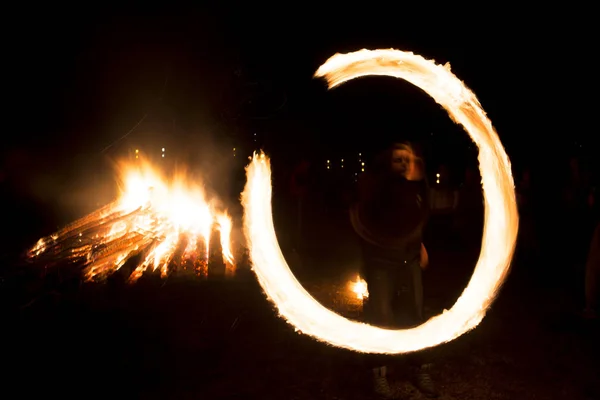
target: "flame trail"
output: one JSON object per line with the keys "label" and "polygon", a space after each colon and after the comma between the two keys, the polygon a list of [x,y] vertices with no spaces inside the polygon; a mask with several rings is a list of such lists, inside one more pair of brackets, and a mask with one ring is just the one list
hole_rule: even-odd
{"label": "flame trail", "polygon": [[495,131],[476,97],[450,70],[449,65],[441,66],[412,53],[395,50],[363,50],[353,53],[335,55],[319,68],[315,76],[325,78],[331,88],[355,78],[371,75],[384,75],[403,79],[419,87],[445,108],[452,119],[463,126],[479,149],[479,161],[485,200],[485,221],[481,253],[471,280],[453,307],[416,328],[404,330],[388,330],[349,320],[329,310],[313,299],[292,274],[279,247],[274,229],[271,205],[271,170],[269,160],[265,154],[255,155],[247,168],[247,182],[242,199],[245,212],[244,229],[256,275],[267,296],[277,307],[281,316],[303,333],[336,346],[361,352],[390,354],[411,352],[448,342],[476,327],[484,317],[509,271],[518,229],[518,220],[513,181],[509,160]]}
{"label": "flame trail", "polygon": [[[143,253],[142,260],[131,275],[131,281],[135,281],[148,269],[159,270],[164,277],[168,272],[168,268],[181,244],[188,242],[179,261],[183,264],[201,260],[201,264],[207,262],[210,235],[215,224],[220,231],[220,240],[223,251],[223,259],[230,273],[234,271],[234,261],[231,249],[230,237],[232,226],[231,220],[226,213],[216,211],[206,199],[201,187],[193,184],[183,175],[168,180],[161,176],[148,162],[142,161],[133,164],[124,164],[122,178],[124,189],[119,199],[68,225],[54,234],[40,239],[28,253],[29,259],[69,260],[85,264],[84,274],[89,278],[106,276],[121,268],[131,257]],[[199,241],[203,244],[202,250],[198,250]]]}

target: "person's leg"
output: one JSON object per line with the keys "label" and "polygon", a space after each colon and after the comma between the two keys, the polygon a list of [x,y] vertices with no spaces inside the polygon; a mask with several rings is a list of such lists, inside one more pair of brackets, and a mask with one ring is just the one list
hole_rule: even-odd
{"label": "person's leg", "polygon": [[384,260],[378,257],[381,250],[373,245],[363,242],[362,247],[363,257],[362,274],[367,284],[369,295],[364,304],[364,312],[365,322],[374,325],[382,327],[391,327],[394,323],[394,314],[392,308],[394,293],[394,285],[395,285],[393,273],[395,265]]}
{"label": "person's leg", "polygon": [[[364,304],[364,312],[365,322],[380,327],[390,327],[393,322],[392,302],[393,294],[393,283],[388,270],[378,265],[372,260],[367,260],[371,264],[366,268],[364,278],[367,284],[369,295]],[[373,377],[374,391],[381,397],[390,399],[395,398],[395,391],[390,387],[387,376],[386,356],[378,355],[366,354],[363,359],[367,365],[372,371]]]}
{"label": "person's leg", "polygon": [[[398,281],[403,282],[400,286],[396,299],[397,316],[396,317],[397,326],[404,329],[413,328],[423,323],[423,300],[422,271],[417,262],[414,262],[402,270],[405,272],[398,276]],[[414,367],[420,367],[425,361],[422,351],[408,353],[404,357],[408,364]]]}
{"label": "person's leg", "polygon": [[378,269],[369,272],[365,275],[365,279],[369,293],[365,306],[365,320],[370,324],[382,327],[389,327],[393,325],[394,321],[394,316],[392,308],[393,294],[392,280],[389,273],[383,269]]}
{"label": "person's leg", "polygon": [[[418,326],[424,322],[423,307],[423,296],[422,271],[418,262],[414,262],[405,269],[408,276],[401,277],[403,282],[407,283],[399,293],[399,306],[405,310],[402,318],[399,322],[406,328]],[[407,354],[405,358],[409,366],[414,372],[414,384],[422,393],[428,397],[433,398],[438,397],[439,393],[431,377],[429,372],[432,366],[432,361],[428,349]]]}
{"label": "person's leg", "polygon": [[[364,304],[364,312],[365,322],[375,326],[387,328],[393,326],[393,316],[392,305],[393,293],[392,280],[388,271],[382,268],[372,268],[366,273],[364,278],[367,284],[369,295]],[[367,355],[368,362],[374,367],[380,367],[384,365],[384,362],[387,357],[379,355]]]}

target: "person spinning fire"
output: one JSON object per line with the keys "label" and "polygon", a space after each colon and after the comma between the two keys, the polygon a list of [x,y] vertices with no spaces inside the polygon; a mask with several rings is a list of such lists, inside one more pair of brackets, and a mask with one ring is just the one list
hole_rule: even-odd
{"label": "person spinning fire", "polygon": [[[365,322],[385,328],[404,329],[423,324],[423,301],[422,270],[428,266],[428,255],[423,242],[423,231],[429,215],[428,186],[424,177],[424,167],[422,158],[418,157],[410,144],[394,144],[377,159],[373,168],[362,174],[358,184],[358,201],[351,207],[350,216],[353,228],[358,235],[362,251],[362,276],[367,284],[369,295],[364,304]],[[430,366],[424,358],[424,353],[409,353],[405,358],[415,372],[413,384],[427,397],[439,397],[438,392],[428,372]],[[388,382],[384,356],[370,355],[366,358],[373,367],[374,390],[380,396],[387,399],[397,398],[398,394],[392,388]]]}

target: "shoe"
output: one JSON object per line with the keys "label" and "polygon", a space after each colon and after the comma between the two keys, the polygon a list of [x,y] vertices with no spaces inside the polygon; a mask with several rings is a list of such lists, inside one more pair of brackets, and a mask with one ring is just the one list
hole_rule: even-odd
{"label": "shoe", "polygon": [[418,369],[415,375],[415,380],[414,384],[420,392],[429,398],[436,398],[440,396],[440,394],[437,389],[428,371],[428,367],[423,366]]}
{"label": "shoe", "polygon": [[385,400],[398,399],[398,395],[392,388],[389,383],[385,374],[385,367],[374,369],[373,383],[374,387],[373,388],[376,395]]}

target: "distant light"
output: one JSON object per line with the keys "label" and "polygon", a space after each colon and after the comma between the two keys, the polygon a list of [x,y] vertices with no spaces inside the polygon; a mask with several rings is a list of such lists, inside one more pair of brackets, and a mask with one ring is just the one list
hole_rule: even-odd
{"label": "distant light", "polygon": [[360,158],[361,154],[361,153],[358,154]]}
{"label": "distant light", "polygon": [[327,160],[327,164],[330,164],[330,160]]}
{"label": "distant light", "polygon": [[165,156],[163,153],[162,155],[163,159]]}
{"label": "distant light", "polygon": [[436,182],[438,185],[440,183],[439,179],[437,179]]}
{"label": "distant light", "polygon": [[439,172],[438,174],[437,172],[436,177],[439,178],[440,176]]}
{"label": "distant light", "polygon": [[344,161],[344,159],[341,159],[342,164]]}
{"label": "distant light", "polygon": [[330,166],[327,166],[327,169],[330,169]]}
{"label": "distant light", "polygon": [[135,152],[138,153],[139,153],[139,149],[136,149]]}
{"label": "distant light", "polygon": [[236,148],[233,148],[233,151],[236,151]]}
{"label": "distant light", "polygon": [[364,161],[363,163],[362,161],[361,166],[363,166],[364,168],[365,164]]}
{"label": "distant light", "polygon": [[361,172],[364,172],[365,171],[363,167],[361,170]]}
{"label": "distant light", "polygon": [[162,152],[165,152],[165,148],[162,148]]}

